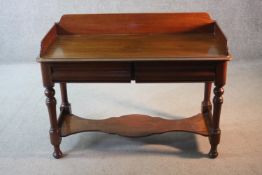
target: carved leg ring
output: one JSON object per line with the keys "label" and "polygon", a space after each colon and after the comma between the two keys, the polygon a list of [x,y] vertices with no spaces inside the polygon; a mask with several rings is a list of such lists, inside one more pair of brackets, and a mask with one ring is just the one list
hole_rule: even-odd
{"label": "carved leg ring", "polygon": [[46,87],[45,94],[47,98],[46,99],[46,103],[48,110],[50,121],[50,125],[51,125],[49,133],[50,135],[50,139],[51,143],[54,147],[54,149],[53,156],[58,159],[62,157],[62,153],[60,149],[61,138],[60,135],[60,130],[58,127],[56,112],[56,100],[54,96],[55,95],[55,91],[53,88],[53,86],[49,86],[51,87]]}
{"label": "carved leg ring", "polygon": [[208,113],[209,115],[207,116],[211,117],[210,114],[211,114],[212,106],[210,99],[211,90],[212,84],[212,82],[205,82],[204,97],[204,99],[202,103],[202,107],[201,110],[203,114],[204,114]]}
{"label": "carved leg ring", "polygon": [[68,113],[66,114],[71,114],[71,106],[69,102],[68,103],[67,88],[66,83],[60,83],[60,87],[61,93],[62,103],[60,107],[60,111],[64,110],[64,112]]}
{"label": "carved leg ring", "polygon": [[222,104],[223,102],[223,98],[222,96],[224,92],[223,88],[218,86],[214,88],[214,93],[215,95],[213,101],[214,107],[213,111],[213,115],[211,129],[211,135],[209,139],[210,140],[211,148],[209,153],[209,157],[211,158],[215,158],[218,156],[217,147],[218,143],[219,145],[220,140],[221,130],[220,132],[219,124],[221,109]]}

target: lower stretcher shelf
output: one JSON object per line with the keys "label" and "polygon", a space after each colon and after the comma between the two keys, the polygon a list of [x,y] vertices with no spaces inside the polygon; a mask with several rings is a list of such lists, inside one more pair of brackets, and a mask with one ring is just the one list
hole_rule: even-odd
{"label": "lower stretcher shelf", "polygon": [[105,119],[98,120],[90,119],[85,119],[72,114],[68,114],[61,117],[61,135],[62,137],[81,132],[92,131],[98,131],[106,133],[115,134],[123,136],[132,137],[148,136],[154,134],[158,134],[175,131],[179,131],[190,132],[198,134],[205,136],[209,136],[208,127],[204,117],[206,117],[201,113],[194,116],[188,118],[176,120],[171,120],[165,119],[158,117],[153,117],[145,115],[136,114],[120,116],[121,117],[113,117]]}

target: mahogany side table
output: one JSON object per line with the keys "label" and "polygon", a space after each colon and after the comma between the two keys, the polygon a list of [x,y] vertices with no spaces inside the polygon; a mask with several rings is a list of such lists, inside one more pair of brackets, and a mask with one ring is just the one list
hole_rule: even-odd
{"label": "mahogany side table", "polygon": [[[37,60],[41,65],[43,84],[45,88],[46,101],[51,125],[50,132],[50,139],[54,149],[53,157],[58,158],[63,157],[60,148],[61,138],[76,133],[90,131],[97,131],[131,137],[138,137],[174,131],[190,132],[209,137],[211,148],[208,157],[213,158],[218,156],[217,147],[220,141],[220,133],[219,122],[224,91],[223,87],[226,81],[227,62],[231,59],[227,46],[227,40],[216,22],[206,13],[142,13],[138,14],[94,14],[64,15],[50,30],[42,40],[40,55]],[[170,120],[158,117],[153,117],[146,115],[134,114],[117,117],[113,117],[101,120],[85,119],[72,114],[70,104],[68,100],[66,83],[89,83],[98,82],[102,83],[113,82],[127,83],[133,80],[138,83],[157,83],[200,82],[205,83],[204,98],[200,114],[180,120]],[[60,114],[57,118],[55,93],[54,86],[56,82],[60,84],[62,103],[60,107]],[[210,97],[212,83],[214,84],[213,112]]]}

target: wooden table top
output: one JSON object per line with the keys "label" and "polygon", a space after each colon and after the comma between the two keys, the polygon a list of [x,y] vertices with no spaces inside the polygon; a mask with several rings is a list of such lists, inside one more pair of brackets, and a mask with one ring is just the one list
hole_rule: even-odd
{"label": "wooden table top", "polygon": [[[54,62],[67,61],[71,62],[80,61],[146,61],[154,60],[158,61],[167,60],[187,60],[191,61],[200,60],[230,60],[231,58],[227,49],[226,39],[216,23],[205,13],[188,13],[180,14],[142,14],[84,15],[66,15],[61,18],[60,22],[53,27],[42,41],[41,53],[38,62]],[[160,26],[155,25],[159,23]]]}
{"label": "wooden table top", "polygon": [[63,59],[64,61],[69,60],[79,60],[77,61],[86,60],[138,60],[175,60],[182,59],[182,60],[195,58],[204,59],[222,59],[226,57],[226,51],[219,41],[213,34],[194,33],[192,34],[140,34],[121,34],[123,35],[115,34],[89,35],[64,35],[58,36],[56,40],[42,57],[43,60],[59,60]]}

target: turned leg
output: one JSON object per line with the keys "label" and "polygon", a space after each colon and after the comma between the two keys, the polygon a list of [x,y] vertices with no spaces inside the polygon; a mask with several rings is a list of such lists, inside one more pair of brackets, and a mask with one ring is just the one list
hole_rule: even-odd
{"label": "turned leg", "polygon": [[60,107],[60,111],[63,111],[68,114],[71,114],[71,106],[69,102],[68,101],[67,91],[67,87],[66,83],[60,83],[61,96],[62,102]]}
{"label": "turned leg", "polygon": [[55,91],[53,88],[54,85],[53,84],[49,86],[46,86],[45,93],[46,97],[46,103],[48,110],[50,122],[51,127],[50,128],[50,132],[49,130],[51,143],[54,147],[54,149],[53,156],[58,159],[62,157],[62,153],[60,149],[61,138],[60,135],[60,130],[58,127],[58,125],[56,113],[56,100],[54,96],[55,95]]}
{"label": "turned leg", "polygon": [[215,158],[218,156],[217,147],[220,141],[221,130],[220,130],[219,126],[221,110],[222,105],[223,101],[223,97],[222,96],[224,92],[223,86],[225,85],[226,77],[226,62],[225,62],[218,64],[218,65],[216,69],[216,78],[214,83],[215,85],[214,91],[213,106],[213,114],[211,123],[210,134],[209,141],[210,139],[211,148],[209,153],[209,157],[211,158]]}
{"label": "turned leg", "polygon": [[202,103],[202,107],[201,110],[203,114],[204,114],[208,113],[209,115],[207,116],[211,117],[210,114],[211,114],[212,106],[210,99],[211,90],[212,84],[212,82],[205,82],[204,95],[204,99]]}
{"label": "turned leg", "polygon": [[211,135],[210,140],[211,148],[209,154],[210,158],[214,158],[218,156],[217,147],[220,141],[220,136],[221,132],[219,126],[220,117],[222,102],[223,104],[223,98],[222,96],[224,91],[222,87],[219,86],[214,88],[214,93],[215,95],[213,101],[214,106],[211,130]]}

